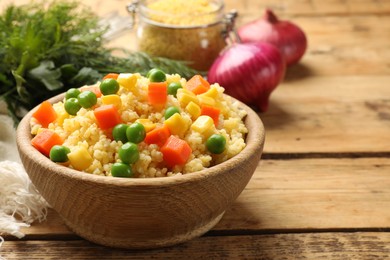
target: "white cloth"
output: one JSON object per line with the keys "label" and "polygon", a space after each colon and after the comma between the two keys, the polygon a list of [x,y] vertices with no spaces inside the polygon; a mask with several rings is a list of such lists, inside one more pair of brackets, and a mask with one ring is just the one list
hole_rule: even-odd
{"label": "white cloth", "polygon": [[[0,235],[2,235],[9,234],[21,238],[25,235],[20,230],[21,227],[27,227],[33,222],[37,220],[41,221],[46,218],[47,210],[47,203],[38,192],[33,185],[21,163],[16,145],[16,131],[12,119],[8,116],[2,113],[6,112],[4,105],[0,101]],[[0,247],[4,240],[0,237]]]}

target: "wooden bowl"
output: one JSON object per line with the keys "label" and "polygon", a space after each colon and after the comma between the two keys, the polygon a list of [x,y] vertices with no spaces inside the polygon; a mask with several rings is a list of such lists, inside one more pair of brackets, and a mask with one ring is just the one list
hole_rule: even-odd
{"label": "wooden bowl", "polygon": [[[134,249],[163,247],[181,243],[200,236],[208,231],[219,222],[227,208],[231,205],[243,190],[249,181],[259,162],[263,148],[265,134],[263,125],[258,115],[248,107],[241,102],[240,106],[248,112],[245,123],[249,131],[246,138],[246,147],[236,156],[220,164],[201,171],[187,174],[181,176],[140,179],[115,178],[95,175],[84,173],[56,164],[36,150],[30,143],[31,138],[29,122],[33,112],[36,108],[29,112],[20,123],[17,130],[17,145],[21,159],[30,178],[40,193],[61,217],[69,228],[80,236],[88,240],[105,246]],[[53,103],[63,99],[63,94],[48,100]]]}

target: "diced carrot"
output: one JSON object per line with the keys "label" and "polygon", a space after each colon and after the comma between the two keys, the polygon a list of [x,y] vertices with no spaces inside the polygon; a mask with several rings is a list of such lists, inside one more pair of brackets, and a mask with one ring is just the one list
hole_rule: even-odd
{"label": "diced carrot", "polygon": [[220,109],[216,107],[206,105],[202,105],[201,108],[201,115],[205,115],[209,116],[213,119],[215,126],[217,126],[219,122]]}
{"label": "diced carrot", "polygon": [[195,94],[201,94],[206,92],[209,90],[210,86],[209,82],[208,82],[200,75],[194,75],[186,84],[186,89],[190,90],[191,91]]}
{"label": "diced carrot", "polygon": [[150,82],[148,88],[148,100],[151,105],[162,105],[166,103],[168,94],[167,93],[167,82]]}
{"label": "diced carrot", "polygon": [[117,79],[119,75],[118,73],[109,73],[103,77],[103,80],[110,78],[115,79]]}
{"label": "diced carrot", "polygon": [[49,101],[46,100],[41,103],[37,110],[33,113],[32,117],[33,117],[43,126],[41,127],[47,128],[47,126],[57,118],[57,114],[52,105]]}
{"label": "diced carrot", "polygon": [[118,124],[122,121],[119,113],[116,107],[112,104],[107,104],[109,105],[103,105],[94,109],[94,114],[97,121],[99,127],[104,130],[111,128]]}
{"label": "diced carrot", "polygon": [[169,138],[170,134],[169,128],[164,124],[162,127],[159,127],[152,130],[147,133],[145,138],[144,141],[145,143],[150,144],[156,144],[161,147],[162,146],[163,146],[168,138]]}
{"label": "diced carrot", "polygon": [[46,129],[44,129],[44,130],[40,132],[31,140],[31,144],[39,151],[46,156],[49,157],[51,148],[55,145],[62,145],[63,141],[61,137],[56,133],[50,130]]}
{"label": "diced carrot", "polygon": [[187,142],[179,138],[172,135],[167,139],[167,140],[160,150],[162,152],[164,160],[169,167],[172,167],[176,165],[183,165],[186,163],[190,156],[192,152],[191,148]]}
{"label": "diced carrot", "polygon": [[89,86],[84,86],[80,88],[80,90],[81,92],[86,91],[90,91],[94,93],[95,93],[96,97],[98,98],[102,96],[102,94],[98,85],[93,85]]}

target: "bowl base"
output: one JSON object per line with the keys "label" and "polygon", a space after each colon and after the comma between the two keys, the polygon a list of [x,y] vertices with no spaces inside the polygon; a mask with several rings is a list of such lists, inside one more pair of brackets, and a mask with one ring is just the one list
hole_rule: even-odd
{"label": "bowl base", "polygon": [[225,211],[207,223],[199,227],[194,230],[181,234],[179,234],[165,238],[157,239],[152,239],[139,241],[136,237],[120,238],[110,238],[103,234],[90,233],[81,231],[79,229],[72,227],[74,226],[65,219],[63,219],[66,225],[75,233],[81,237],[91,242],[101,245],[115,248],[132,249],[151,249],[171,246],[182,243],[186,242],[194,238],[201,236],[210,230],[220,221],[223,216]]}

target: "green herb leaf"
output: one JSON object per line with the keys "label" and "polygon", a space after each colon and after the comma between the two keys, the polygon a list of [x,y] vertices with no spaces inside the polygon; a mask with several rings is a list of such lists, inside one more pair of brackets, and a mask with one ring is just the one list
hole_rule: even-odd
{"label": "green herb leaf", "polygon": [[61,76],[61,72],[60,69],[56,69],[53,61],[42,61],[39,66],[35,68],[28,71],[27,75],[32,78],[42,83],[47,89],[52,91],[55,90],[59,89],[63,87],[63,83],[59,80]]}
{"label": "green herb leaf", "polygon": [[72,78],[70,82],[74,85],[81,86],[86,84],[90,84],[94,83],[100,79],[101,79],[102,76],[98,71],[88,67],[83,67],[78,73],[77,75]]}
{"label": "green herb leaf", "polygon": [[15,71],[12,71],[12,74],[15,80],[16,84],[16,90],[18,95],[22,101],[27,103],[31,102],[31,99],[29,94],[27,90],[24,86],[23,84],[27,83],[26,82],[26,80],[20,75]]}

